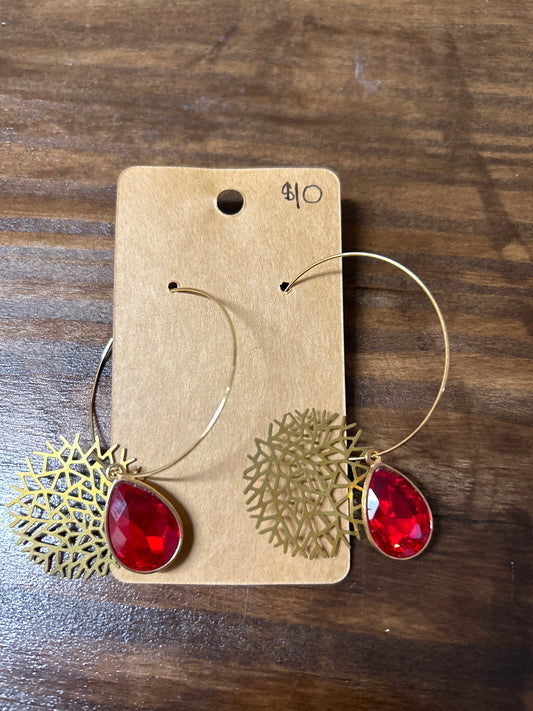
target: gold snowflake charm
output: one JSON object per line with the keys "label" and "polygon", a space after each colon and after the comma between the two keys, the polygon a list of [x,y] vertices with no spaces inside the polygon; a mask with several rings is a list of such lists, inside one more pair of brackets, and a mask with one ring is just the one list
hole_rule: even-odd
{"label": "gold snowflake charm", "polygon": [[286,552],[312,559],[318,557],[334,557],[342,543],[349,545],[349,534],[360,538],[363,521],[355,516],[361,513],[360,493],[370,467],[363,461],[349,462],[350,458],[361,457],[368,448],[356,447],[362,430],[350,435],[355,425],[347,425],[344,416],[337,423],[338,413],[318,413],[314,409],[301,412],[288,413],[270,425],[266,439],[256,439],[257,453],[248,457],[253,464],[244,471],[243,477],[248,483],[244,492],[247,497],[248,510],[261,534],[266,534],[271,543]]}
{"label": "gold snowflake charm", "polygon": [[104,467],[116,464],[126,470],[134,460],[126,460],[124,450],[115,458],[116,446],[102,454],[98,440],[86,451],[81,448],[78,434],[71,445],[65,438],[61,437],[62,445],[57,449],[47,441],[48,452],[34,452],[43,459],[41,472],[35,471],[29,459],[26,459],[28,471],[17,473],[21,481],[21,487],[13,486],[18,495],[8,505],[10,514],[13,518],[10,527],[18,538],[17,542],[32,562],[43,565],[46,572],[68,578],[87,578],[94,574],[98,576],[106,575],[113,560],[103,528],[105,507],[112,484],[103,473]]}

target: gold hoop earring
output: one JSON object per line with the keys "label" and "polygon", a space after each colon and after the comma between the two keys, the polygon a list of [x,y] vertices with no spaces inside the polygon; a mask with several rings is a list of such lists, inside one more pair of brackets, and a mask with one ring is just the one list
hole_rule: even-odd
{"label": "gold hoop earring", "polygon": [[162,571],[172,565],[178,557],[183,545],[183,522],[175,506],[157,489],[143,481],[174,466],[199,446],[217,422],[227,401],[234,381],[237,356],[237,343],[233,322],[224,304],[212,294],[196,288],[180,287],[172,283],[167,289],[172,293],[184,293],[200,296],[213,302],[225,317],[231,334],[232,354],[228,378],[219,404],[200,436],[186,450],[165,464],[143,471],[118,443],[106,448],[95,434],[95,402],[98,385],[104,365],[111,355],[113,338],[106,344],[94,377],[89,406],[89,425],[91,445],[84,449],[80,443],[80,434],[76,434],[72,443],[62,436],[59,448],[46,442],[49,451],[33,453],[42,459],[42,471],[35,471],[30,461],[26,459],[28,470],[19,473],[20,487],[13,487],[18,495],[7,505],[13,519],[10,526],[17,537],[17,543],[34,563],[43,565],[46,572],[68,578],[87,578],[94,574],[100,576],[107,574],[111,565],[115,564],[137,573],[150,573]]}
{"label": "gold hoop earring", "polygon": [[246,504],[259,532],[266,535],[270,542],[284,551],[310,558],[335,556],[343,543],[349,544],[349,535],[361,538],[363,531],[374,548],[391,559],[404,560],[416,557],[428,547],[433,531],[433,517],[428,503],[422,493],[404,474],[382,462],[382,457],[404,445],[428,422],[444,392],[448,377],[450,357],[449,340],[444,317],[433,295],[419,277],[399,262],[381,255],[365,252],[346,252],[328,256],[311,264],[290,281],[281,283],[281,290],[288,294],[305,275],[316,267],[331,260],[353,257],[369,258],[385,262],[399,269],[413,280],[428,297],[438,317],[444,341],[443,373],[438,391],[430,408],[416,428],[398,442],[380,451],[373,447],[359,445],[361,430],[355,431],[355,425],[347,425],[345,416],[314,409],[290,412],[271,424],[266,438],[256,438],[256,452],[248,457],[252,464],[244,470]]}

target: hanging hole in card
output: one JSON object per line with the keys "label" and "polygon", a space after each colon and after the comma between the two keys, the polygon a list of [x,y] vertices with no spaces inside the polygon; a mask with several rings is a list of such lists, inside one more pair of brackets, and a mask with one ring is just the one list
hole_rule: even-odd
{"label": "hanging hole in card", "polygon": [[232,216],[237,214],[243,209],[244,201],[243,195],[239,191],[231,189],[227,189],[219,193],[217,197],[217,207],[223,214]]}

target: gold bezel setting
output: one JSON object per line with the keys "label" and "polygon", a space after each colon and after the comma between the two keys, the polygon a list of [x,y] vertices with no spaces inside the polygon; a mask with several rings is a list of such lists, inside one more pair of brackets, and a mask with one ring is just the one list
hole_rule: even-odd
{"label": "gold bezel setting", "polygon": [[[364,483],[361,502],[361,516],[366,535],[368,540],[373,547],[383,555],[395,561],[409,561],[417,557],[426,550],[432,538],[434,527],[432,510],[425,497],[418,487],[406,476],[403,473],[379,460],[372,465]],[[375,542],[368,524],[367,499],[370,482],[377,468],[381,467],[388,470],[402,478],[418,493],[428,510],[429,516],[430,529],[428,539],[420,550],[416,553],[412,555],[403,557],[396,557],[384,552]]]}
{"label": "gold bezel setting", "polygon": [[[183,544],[183,525],[182,520],[174,505],[162,494],[151,485],[132,477],[123,476],[116,479],[110,489],[104,513],[103,532],[114,562],[121,568],[137,574],[146,575],[162,571],[172,566],[178,556]],[[131,485],[148,491],[162,502],[170,511],[176,520],[180,531],[180,537],[175,550],[171,558],[163,566],[149,570],[137,570],[126,565],[121,561],[115,553],[108,534],[108,512],[113,490],[118,483],[126,481]]]}

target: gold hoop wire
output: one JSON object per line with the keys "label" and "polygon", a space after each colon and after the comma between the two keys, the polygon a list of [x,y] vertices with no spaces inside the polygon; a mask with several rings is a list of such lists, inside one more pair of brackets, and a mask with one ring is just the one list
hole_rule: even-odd
{"label": "gold hoop wire", "polygon": [[[208,292],[196,288],[175,286],[168,289],[172,293],[183,293],[201,296],[215,303],[221,310],[229,326],[232,343],[232,356],[229,377],[222,397],[213,415],[197,440],[175,459],[157,468],[140,475],[134,474],[135,478],[142,479],[159,473],[177,464],[193,451],[205,438],[214,426],[221,414],[227,402],[233,383],[235,375],[237,358],[237,341],[233,322],[224,304],[217,298]],[[111,338],[104,348],[94,377],[89,406],[89,425],[92,442],[96,441],[94,424],[95,416],[95,402],[98,385],[104,366],[112,352],[113,338]]]}
{"label": "gold hoop wire", "polygon": [[[417,275],[400,263],[388,257],[368,252],[343,252],[323,258],[307,267],[289,282],[282,290],[286,293],[290,292],[294,285],[307,273],[319,265],[334,259],[348,257],[362,257],[374,259],[387,263],[399,269],[411,278],[423,291],[429,299],[439,319],[444,342],[444,364],[443,373],[439,389],[431,407],[423,419],[411,433],[399,442],[388,448],[376,453],[378,457],[396,450],[411,439],[428,422],[445,390],[449,372],[450,353],[448,333],[443,315],[434,297],[428,288]],[[350,461],[364,460],[366,456],[351,458]]]}

